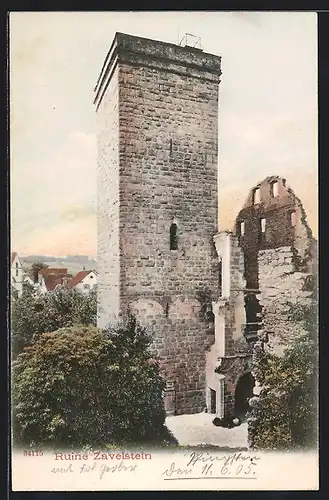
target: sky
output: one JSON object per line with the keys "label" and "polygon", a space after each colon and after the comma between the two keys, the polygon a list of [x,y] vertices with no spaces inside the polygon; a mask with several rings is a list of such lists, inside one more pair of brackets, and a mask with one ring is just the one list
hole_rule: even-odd
{"label": "sky", "polygon": [[236,215],[242,207],[250,189],[268,175],[282,175],[303,202],[311,229],[317,235],[317,22],[315,12],[112,12],[13,12],[10,18],[10,104],[11,248],[21,255],[35,254],[58,255],[83,254],[96,257],[97,237],[96,205],[97,145],[96,113],[93,103],[94,86],[116,31],[177,44],[187,32],[200,37],[203,51],[222,56],[222,74],[219,93],[219,230],[232,229]]}

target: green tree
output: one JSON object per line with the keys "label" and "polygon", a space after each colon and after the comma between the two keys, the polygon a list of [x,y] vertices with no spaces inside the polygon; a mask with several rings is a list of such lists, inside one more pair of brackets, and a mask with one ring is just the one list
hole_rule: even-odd
{"label": "green tree", "polygon": [[40,271],[49,267],[49,266],[41,262],[36,262],[31,265],[29,274],[34,283],[37,283],[38,281],[38,276]]}
{"label": "green tree", "polygon": [[310,306],[291,306],[291,320],[301,325],[300,331],[285,351],[283,357],[278,357],[263,350],[257,350],[254,359],[254,375],[263,388],[258,399],[254,401],[249,416],[248,421],[252,431],[252,446],[257,449],[269,449],[273,450],[307,448],[315,445],[317,436],[317,425],[316,421],[317,409],[317,364],[318,360],[317,337],[317,311],[314,303]]}
{"label": "green tree", "polygon": [[51,332],[63,327],[69,327],[75,325],[96,325],[97,315],[97,297],[94,291],[89,294],[82,294],[75,290],[68,290],[64,287],[58,287],[54,291],[45,293],[44,295],[35,296],[31,287],[26,287],[23,292],[22,296],[17,299],[13,302],[11,311],[12,355],[14,359],[26,347],[30,345],[36,340],[37,336],[45,332]]}
{"label": "green tree", "polygon": [[42,334],[32,346],[24,350],[13,364],[13,426],[15,443],[46,445],[96,445],[148,443],[158,443],[169,442],[173,439],[164,424],[165,414],[163,406],[162,393],[165,384],[159,373],[159,365],[152,358],[148,350],[150,339],[131,316],[126,324],[112,331],[105,332],[93,327],[76,326]]}

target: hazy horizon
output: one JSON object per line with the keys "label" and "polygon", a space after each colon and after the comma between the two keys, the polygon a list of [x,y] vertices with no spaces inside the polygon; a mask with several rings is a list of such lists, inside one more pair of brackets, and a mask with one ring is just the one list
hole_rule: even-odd
{"label": "hazy horizon", "polygon": [[93,105],[93,89],[105,58],[116,31],[176,43],[187,31],[201,37],[203,51],[222,56],[222,74],[220,86],[219,125],[219,229],[230,229],[251,188],[270,174],[283,176],[304,205],[310,227],[317,238],[317,13],[279,12],[177,12],[16,12],[10,14],[10,69],[11,143],[11,249],[21,255],[41,254],[52,256],[80,254],[95,258],[97,237],[96,202],[97,135],[96,114]]}

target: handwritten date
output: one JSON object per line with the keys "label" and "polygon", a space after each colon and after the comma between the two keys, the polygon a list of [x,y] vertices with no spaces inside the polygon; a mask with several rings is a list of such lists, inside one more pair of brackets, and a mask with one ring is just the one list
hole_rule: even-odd
{"label": "handwritten date", "polygon": [[166,479],[190,479],[211,477],[216,478],[220,478],[224,477],[233,479],[243,477],[248,478],[255,477],[258,457],[240,453],[233,453],[232,455],[216,456],[206,453],[197,453],[193,452],[189,454],[187,462],[183,466],[179,466],[173,461],[168,468],[161,474]]}

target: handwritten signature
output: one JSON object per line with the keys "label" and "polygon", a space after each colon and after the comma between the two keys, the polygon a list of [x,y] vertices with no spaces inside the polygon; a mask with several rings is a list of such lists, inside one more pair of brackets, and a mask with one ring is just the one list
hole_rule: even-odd
{"label": "handwritten signature", "polygon": [[[133,472],[137,469],[137,464],[131,465],[125,465],[122,461],[118,464],[112,465],[101,464],[98,468],[98,464],[95,463],[91,465],[84,463],[77,468],[80,474],[90,473],[98,470],[100,479],[102,479],[105,474],[110,473]],[[55,474],[65,474],[74,472],[73,465],[71,462],[67,467],[55,467],[51,469],[51,472]]]}

